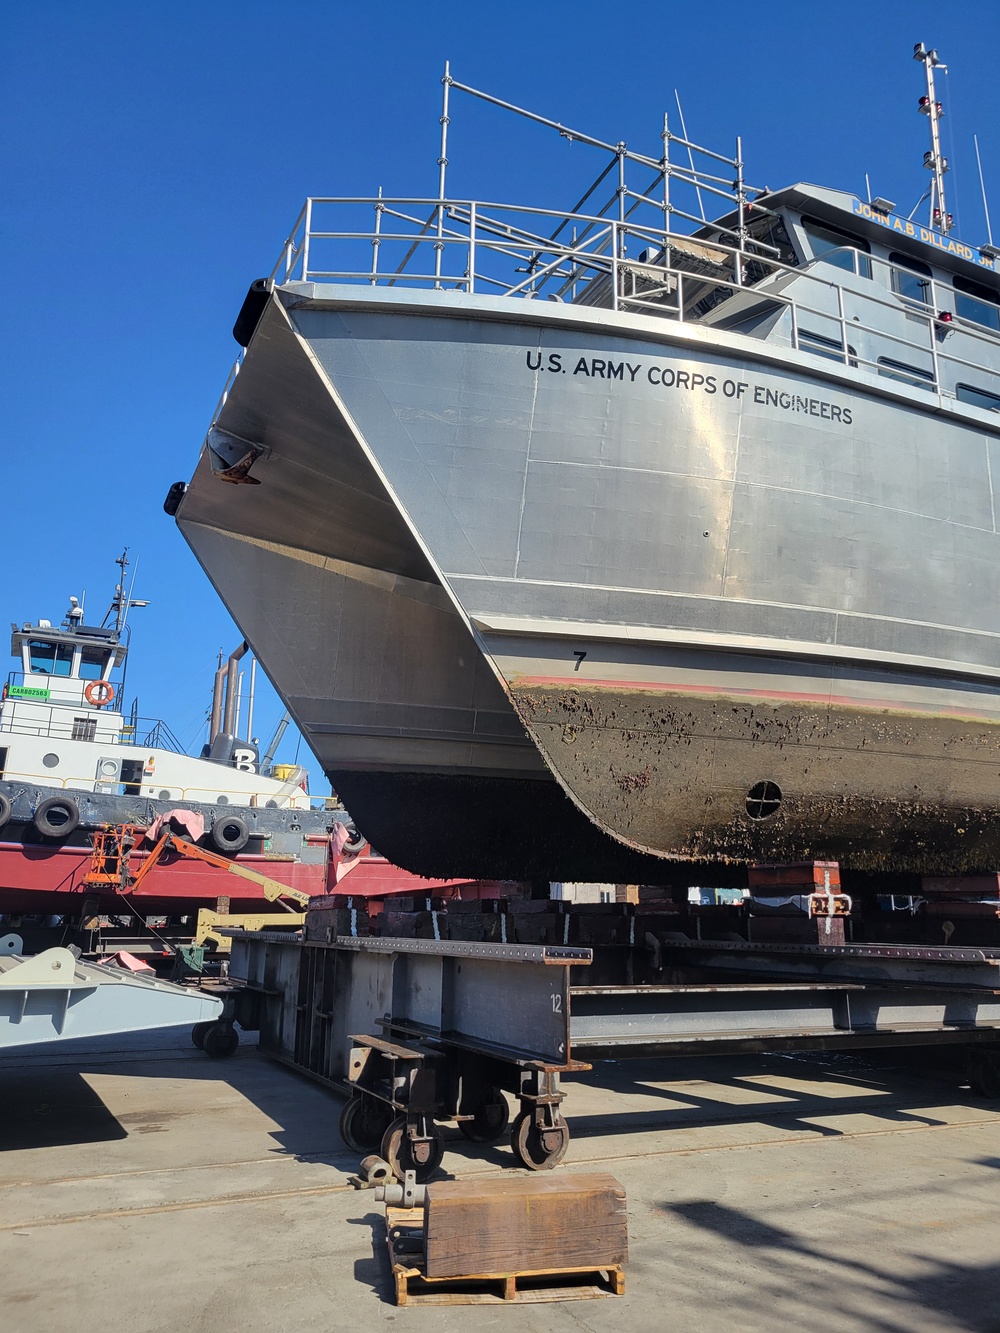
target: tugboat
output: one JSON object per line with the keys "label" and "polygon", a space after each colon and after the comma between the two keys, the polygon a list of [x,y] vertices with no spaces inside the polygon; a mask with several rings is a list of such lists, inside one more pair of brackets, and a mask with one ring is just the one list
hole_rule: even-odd
{"label": "tugboat", "polygon": [[[18,667],[8,675],[0,700],[0,913],[76,914],[86,900],[88,913],[110,907],[107,891],[94,895],[92,867],[95,838],[112,827],[138,829],[137,858],[143,855],[142,830],[172,826],[209,848],[305,895],[326,892],[332,848],[357,854],[366,847],[343,810],[312,809],[306,771],[298,765],[275,765],[264,773],[254,741],[235,735],[238,650],[217,673],[209,741],[199,757],[188,755],[164,722],[140,718],[136,705],[123,711],[129,609],[140,604],[126,592],[127,550],[117,561],[122,574],[109,610],[100,625],[89,625],[75,596],[59,626],[45,619],[12,626],[12,652]],[[226,895],[234,906],[260,906],[263,895],[258,883],[225,874],[204,861],[167,857],[144,877],[138,915],[189,911]]]}

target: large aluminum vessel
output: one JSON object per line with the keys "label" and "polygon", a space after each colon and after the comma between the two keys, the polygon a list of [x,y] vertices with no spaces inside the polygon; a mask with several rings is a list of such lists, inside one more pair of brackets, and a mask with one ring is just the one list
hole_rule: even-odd
{"label": "large aluminum vessel", "polygon": [[[709,154],[664,129],[662,157],[648,156],[537,120],[610,156],[577,208],[563,213],[448,197],[443,158],[438,198],[309,200],[271,278],[252,287],[233,333],[246,349],[222,399],[191,486],[174,486],[167,505],[363,831],[388,856],[418,871],[575,879],[669,878],[671,862],[825,859],[859,869],[955,872],[1000,861],[1000,540],[996,530],[1000,479],[1000,252],[954,240],[945,203],[931,53],[918,48],[929,86],[931,197],[926,223],[899,215],[893,204],[803,183],[771,193],[749,187],[740,158]],[[702,222],[693,189],[717,206],[717,221]]]}

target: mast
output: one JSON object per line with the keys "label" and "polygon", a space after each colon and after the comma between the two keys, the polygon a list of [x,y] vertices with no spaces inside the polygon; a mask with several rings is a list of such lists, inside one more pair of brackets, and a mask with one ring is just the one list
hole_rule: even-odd
{"label": "mast", "polygon": [[133,572],[132,580],[126,593],[127,576],[126,571],[130,563],[127,557],[128,549],[127,546],[115,562],[120,568],[120,581],[116,586],[112,601],[102,623],[102,628],[107,628],[113,618],[115,632],[119,639],[122,637],[126,624],[128,612],[133,607],[141,608],[149,605],[149,601],[132,598],[137,567]]}
{"label": "mast", "polygon": [[927,93],[919,99],[918,110],[928,116],[931,136],[931,149],[924,154],[924,166],[933,172],[930,202],[930,227],[946,236],[954,224],[946,205],[944,177],[949,168],[948,163],[941,150],[940,121],[943,114],[942,103],[936,99],[934,80],[934,68],[940,68],[947,73],[947,66],[942,63],[936,50],[927,50],[923,43],[917,43],[914,47],[914,59],[924,63],[926,77]]}

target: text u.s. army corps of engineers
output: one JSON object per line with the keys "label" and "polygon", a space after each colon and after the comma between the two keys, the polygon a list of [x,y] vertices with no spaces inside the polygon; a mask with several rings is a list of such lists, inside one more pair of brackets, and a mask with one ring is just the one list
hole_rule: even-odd
{"label": "text u.s. army corps of engineers", "polygon": [[766,384],[721,377],[695,368],[676,368],[659,364],[580,356],[574,361],[557,352],[544,353],[539,350],[527,350],[526,364],[528,371],[577,376],[590,380],[617,381],[627,385],[645,382],[664,390],[675,389],[712,395],[718,394],[727,399],[751,401],[762,406],[770,406],[848,425],[853,422],[852,409],[842,404],[770,387]]}

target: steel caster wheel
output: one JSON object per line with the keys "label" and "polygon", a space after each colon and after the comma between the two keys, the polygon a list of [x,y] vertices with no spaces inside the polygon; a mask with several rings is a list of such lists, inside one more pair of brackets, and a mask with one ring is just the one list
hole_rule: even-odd
{"label": "steel caster wheel", "polygon": [[481,1144],[493,1144],[499,1141],[506,1131],[509,1121],[509,1107],[501,1089],[492,1087],[482,1102],[475,1108],[472,1120],[458,1121],[458,1127],[462,1135],[471,1142]]}
{"label": "steel caster wheel", "polygon": [[977,1052],[970,1060],[968,1076],[970,1088],[975,1095],[990,1100],[1000,1100],[1000,1060],[992,1053]]}
{"label": "steel caster wheel", "polygon": [[366,1155],[377,1151],[392,1120],[392,1108],[370,1097],[352,1095],[343,1107],[339,1123],[339,1132],[345,1144],[354,1151]]}
{"label": "steel caster wheel", "polygon": [[195,1024],[191,1031],[191,1039],[194,1046],[200,1050],[204,1050],[204,1038],[209,1029],[214,1025],[214,1021],[206,1021]]}
{"label": "steel caster wheel", "polygon": [[221,1023],[211,1023],[204,1035],[202,1041],[202,1050],[211,1058],[226,1058],[232,1056],[237,1050],[239,1043],[239,1037],[235,1029],[229,1026],[225,1026]]}
{"label": "steel caster wheel", "polygon": [[[417,1183],[425,1183],[439,1167],[444,1155],[444,1144],[437,1133],[426,1143],[414,1145],[406,1131],[407,1122],[405,1116],[399,1116],[390,1123],[382,1139],[380,1153],[383,1160],[389,1163],[398,1179],[402,1182],[407,1171],[414,1171]],[[423,1160],[418,1161],[418,1153]]]}
{"label": "steel caster wheel", "polygon": [[569,1127],[561,1116],[556,1116],[554,1126],[542,1131],[536,1126],[531,1112],[523,1112],[515,1118],[511,1133],[511,1141],[514,1154],[520,1164],[528,1169],[537,1171],[554,1169],[563,1159],[569,1146]]}

